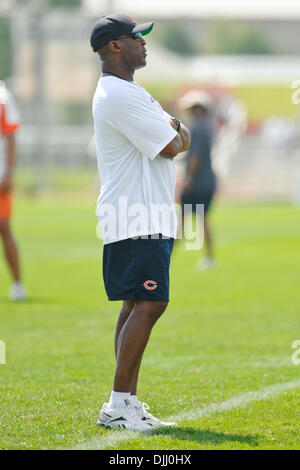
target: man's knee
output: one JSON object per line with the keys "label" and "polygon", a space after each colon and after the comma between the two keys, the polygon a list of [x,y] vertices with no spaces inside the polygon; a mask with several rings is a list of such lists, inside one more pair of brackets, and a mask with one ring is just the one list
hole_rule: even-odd
{"label": "man's knee", "polygon": [[10,236],[11,235],[10,228],[9,220],[4,218],[0,218],[0,236],[4,239]]}
{"label": "man's knee", "polygon": [[152,323],[155,323],[158,319],[164,312],[167,308],[168,302],[150,301],[137,301],[136,306],[137,313],[144,316],[146,320],[147,320]]}
{"label": "man's knee", "polygon": [[133,300],[125,300],[124,302],[123,300],[122,310],[121,310],[123,314],[129,315],[132,311],[134,307],[135,303],[135,301]]}

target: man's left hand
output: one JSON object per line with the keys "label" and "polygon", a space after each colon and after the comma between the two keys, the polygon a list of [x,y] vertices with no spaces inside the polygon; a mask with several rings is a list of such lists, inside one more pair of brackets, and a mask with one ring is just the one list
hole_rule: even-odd
{"label": "man's left hand", "polygon": [[191,191],[192,187],[192,181],[189,180],[188,182],[187,180],[183,186],[182,190],[182,194],[187,193],[189,193]]}

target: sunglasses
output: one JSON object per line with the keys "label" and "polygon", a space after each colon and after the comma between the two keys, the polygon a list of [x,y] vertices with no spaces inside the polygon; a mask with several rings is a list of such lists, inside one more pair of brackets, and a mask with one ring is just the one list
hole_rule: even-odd
{"label": "sunglasses", "polygon": [[134,39],[139,42],[141,42],[143,39],[143,37],[141,33],[139,32],[137,32],[129,35],[125,35],[118,38],[117,39],[117,40],[125,38],[130,38]]}

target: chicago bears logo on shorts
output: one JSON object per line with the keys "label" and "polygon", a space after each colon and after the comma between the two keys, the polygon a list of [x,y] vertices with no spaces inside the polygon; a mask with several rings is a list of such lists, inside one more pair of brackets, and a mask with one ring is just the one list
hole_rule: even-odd
{"label": "chicago bears logo on shorts", "polygon": [[157,283],[155,281],[151,280],[147,280],[143,285],[147,290],[153,290],[157,288]]}

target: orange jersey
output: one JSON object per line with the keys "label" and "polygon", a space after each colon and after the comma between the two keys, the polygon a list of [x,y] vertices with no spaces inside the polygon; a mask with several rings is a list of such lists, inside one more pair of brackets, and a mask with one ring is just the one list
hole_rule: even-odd
{"label": "orange jersey", "polygon": [[13,98],[11,94],[6,88],[2,81],[0,84],[0,186],[7,169],[7,152],[6,137],[14,133],[20,126],[20,119],[19,114],[14,102]]}
{"label": "orange jersey", "polygon": [[15,132],[20,126],[20,121],[19,114],[11,94],[5,87],[4,83],[0,82],[0,218],[9,218],[11,213],[11,201],[12,195],[10,191],[3,194],[1,190],[1,185],[7,170],[7,163],[8,159],[7,152],[7,137]]}

